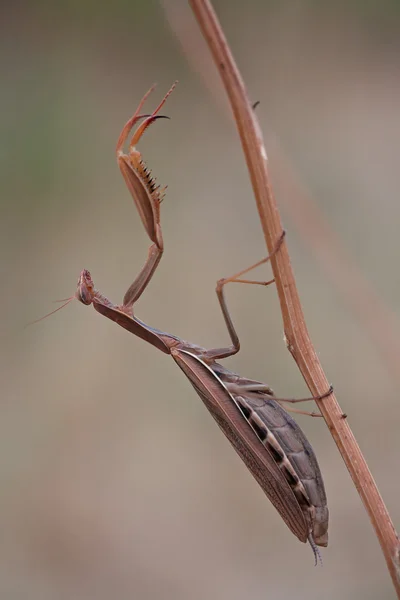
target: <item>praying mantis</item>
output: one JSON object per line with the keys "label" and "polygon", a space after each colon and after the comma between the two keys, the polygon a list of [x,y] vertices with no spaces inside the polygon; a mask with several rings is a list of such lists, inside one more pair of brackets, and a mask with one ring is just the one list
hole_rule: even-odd
{"label": "praying mantis", "polygon": [[[122,304],[116,305],[95,289],[90,273],[86,269],[81,272],[75,297],[85,305],[92,305],[96,311],[173,358],[190,382],[221,429],[294,535],[301,541],[310,543],[317,561],[319,554],[317,546],[326,546],[328,542],[328,525],[329,515],[323,480],[313,449],[299,426],[280,404],[285,400],[277,400],[269,386],[261,382],[245,378],[227,369],[218,362],[239,352],[240,342],[225,300],[225,285],[230,282],[254,283],[241,278],[256,266],[269,261],[272,255],[231,277],[218,281],[216,292],[231,342],[227,347],[206,349],[145,324],[134,315],[134,305],[146,289],[156,270],[163,254],[164,248],[160,219],[160,206],[165,190],[157,185],[136,147],[145,131],[153,122],[163,117],[159,112],[175,87],[176,81],[151,114],[140,114],[143,106],[154,86],[145,94],[135,112],[122,129],[116,146],[117,161],[151,244],[145,264],[125,294]],[[124,147],[133,128],[139,121],[143,121],[133,133],[126,154]],[[285,233],[277,240],[274,252],[279,252]],[[330,394],[330,390],[320,398]]]}

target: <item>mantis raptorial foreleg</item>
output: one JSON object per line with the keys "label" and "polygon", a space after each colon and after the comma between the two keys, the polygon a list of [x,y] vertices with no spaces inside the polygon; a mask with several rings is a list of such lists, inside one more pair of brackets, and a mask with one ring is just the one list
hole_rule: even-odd
{"label": "mantis raptorial foreleg", "polygon": [[[157,119],[167,117],[158,114],[160,110],[175,87],[175,82],[154,111],[149,115],[139,115],[145,101],[153,90],[154,86],[145,94],[134,114],[127,122],[123,128],[117,142],[116,151],[118,164],[127,186],[132,196],[146,232],[153,243],[149,250],[148,257],[144,266],[125,294],[122,309],[128,313],[148,285],[161,259],[164,250],[160,221],[160,205],[163,198],[164,190],[157,186],[154,179],[145,164],[140,153],[136,147],[146,129]],[[132,135],[127,154],[122,150],[134,125],[141,119],[145,119]]]}

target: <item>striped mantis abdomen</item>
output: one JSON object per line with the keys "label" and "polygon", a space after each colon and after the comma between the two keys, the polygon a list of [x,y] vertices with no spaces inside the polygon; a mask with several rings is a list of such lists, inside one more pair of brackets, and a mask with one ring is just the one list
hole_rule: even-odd
{"label": "striped mantis abdomen", "polygon": [[[322,476],[313,450],[306,437],[294,419],[269,395],[264,392],[240,390],[240,377],[223,368],[217,363],[208,365],[192,352],[175,347],[171,352],[174,359],[187,376],[209,411],[270,500],[274,505],[292,532],[304,543],[308,539],[321,547],[328,544],[328,528],[329,514]],[[250,380],[245,379],[244,387],[248,386]],[[234,384],[228,379],[236,379]]]}

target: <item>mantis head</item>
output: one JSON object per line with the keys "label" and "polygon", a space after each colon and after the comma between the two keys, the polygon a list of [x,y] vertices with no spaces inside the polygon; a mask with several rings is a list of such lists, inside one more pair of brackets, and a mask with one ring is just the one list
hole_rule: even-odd
{"label": "mantis head", "polygon": [[92,278],[90,272],[84,268],[81,273],[78,281],[77,288],[75,295],[75,298],[81,302],[86,305],[92,304],[95,294],[95,290]]}

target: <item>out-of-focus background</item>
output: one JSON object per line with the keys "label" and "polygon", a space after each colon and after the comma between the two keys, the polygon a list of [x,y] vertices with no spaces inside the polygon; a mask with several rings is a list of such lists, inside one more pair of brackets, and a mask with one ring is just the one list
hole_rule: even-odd
{"label": "out-of-focus background", "polygon": [[[331,514],[329,547],[323,551],[324,568],[314,568],[312,551],[294,538],[242,464],[172,360],[77,302],[29,329],[22,326],[56,307],[51,301],[73,294],[81,268],[89,268],[99,289],[117,303],[146,259],[149,243],[115,162],[114,147],[121,128],[153,81],[159,83],[146,109],[151,110],[176,78],[180,83],[163,111],[171,120],[157,122],[146,134],[140,147],[146,162],[168,192],[161,211],[166,252],[155,278],[137,306],[137,316],[153,325],[207,347],[224,345],[228,338],[214,292],[215,281],[261,258],[266,252],[241,150],[222,88],[188,5],[179,1],[18,2],[1,5],[0,33],[2,80],[0,99],[1,197],[1,263],[0,594],[3,599],[179,599],[392,598],[394,594],[380,549],[357,493],[322,419],[298,418],[316,452],[325,480]],[[399,525],[399,296],[400,47],[400,7],[395,2],[234,2],[219,0],[215,5],[253,100],[261,100],[257,112],[264,131],[271,169],[310,333],[395,522]],[[229,305],[242,342],[241,354],[224,363],[246,376],[267,381],[280,396],[303,397],[309,394],[282,340],[282,325],[275,289],[234,285],[227,290]],[[257,275],[259,279],[271,277],[266,266]]]}

